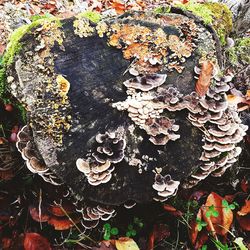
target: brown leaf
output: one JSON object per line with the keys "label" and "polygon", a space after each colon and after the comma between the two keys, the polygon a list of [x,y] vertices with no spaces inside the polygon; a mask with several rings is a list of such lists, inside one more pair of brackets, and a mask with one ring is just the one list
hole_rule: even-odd
{"label": "brown leaf", "polygon": [[164,204],[163,208],[165,208],[163,209],[169,212],[173,212],[177,210],[176,208],[169,204]]}
{"label": "brown leaf", "polygon": [[155,224],[153,228],[153,230],[150,235],[149,238],[148,246],[148,250],[154,249],[154,245],[156,241],[157,242],[161,241],[166,238],[170,236],[170,231],[168,226],[164,224]]}
{"label": "brown leaf", "polygon": [[112,8],[115,9],[115,10],[117,14],[123,14],[125,12],[126,8],[125,9],[125,4],[124,4],[117,2],[114,1],[111,5]]}
{"label": "brown leaf", "polygon": [[199,96],[204,96],[206,93],[210,85],[214,66],[211,61],[205,61],[202,63],[201,72],[199,76],[199,79],[197,80],[195,89]]}
{"label": "brown leaf", "polygon": [[241,228],[245,231],[250,231],[250,214],[249,214],[245,216],[239,216],[237,213],[236,217],[239,224]]}
{"label": "brown leaf", "polygon": [[114,244],[113,240],[108,240],[110,241],[104,241],[100,242],[98,247],[93,247],[92,250],[116,250],[115,245],[114,247],[115,242]]}
{"label": "brown leaf", "polygon": [[240,216],[244,216],[248,214],[250,214],[250,200],[245,200],[245,204],[241,209],[241,210],[236,213]]}
{"label": "brown leaf", "polygon": [[44,237],[37,233],[26,233],[24,239],[24,250],[51,250],[51,247],[49,241]]}
{"label": "brown leaf", "polygon": [[197,249],[201,249],[203,245],[207,242],[208,238],[208,233],[205,231],[201,231],[198,236],[194,247],[195,250]]}
{"label": "brown leaf", "polygon": [[[216,235],[216,234],[224,236],[227,234],[230,228],[233,221],[233,212],[229,209],[224,208],[222,204],[223,197],[222,197],[217,194],[213,192],[207,197],[207,200],[205,206],[203,206],[202,211],[202,216],[204,221],[207,222],[207,230],[211,232],[212,234]],[[214,206],[214,210],[218,212],[218,217],[212,216],[208,217],[207,215],[206,217],[206,213],[212,205]]]}
{"label": "brown leaf", "polygon": [[46,222],[48,221],[50,217],[44,210],[43,208],[40,213],[38,208],[34,206],[30,206],[29,208],[29,212],[33,220],[37,221],[38,222]]}
{"label": "brown leaf", "polygon": [[195,220],[191,221],[190,225],[191,227],[191,229],[189,231],[189,236],[191,241],[194,246],[195,244],[199,233],[198,229],[198,225],[196,221],[196,219],[197,219],[202,220],[202,213],[200,208],[198,212]]}
{"label": "brown leaf", "polygon": [[61,217],[66,216],[65,211],[68,214],[70,214],[74,212],[74,210],[73,206],[69,204],[66,204],[62,206],[52,205],[47,208],[50,213],[56,216]]}
{"label": "brown leaf", "polygon": [[250,184],[246,178],[244,177],[241,182],[241,188],[245,193],[246,191],[246,193],[250,191]]}
{"label": "brown leaf", "polygon": [[164,211],[165,210],[171,214],[176,217],[182,216],[183,213],[172,206],[168,204],[164,204],[163,209],[164,207]]}
{"label": "brown leaf", "polygon": [[48,223],[54,227],[56,231],[57,230],[66,230],[72,227],[73,225],[73,223],[67,218],[63,218],[52,216],[54,217],[51,217],[48,221]]}

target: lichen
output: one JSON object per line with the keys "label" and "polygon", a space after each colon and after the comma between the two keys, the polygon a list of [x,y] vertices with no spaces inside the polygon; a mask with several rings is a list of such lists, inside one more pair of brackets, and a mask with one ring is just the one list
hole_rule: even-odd
{"label": "lichen", "polygon": [[[194,40],[197,36],[197,25],[193,22],[195,21],[184,18],[177,23],[172,24],[184,35],[179,37],[167,33],[161,28],[151,28],[146,26],[115,23],[105,27],[104,31],[108,38],[108,44],[122,50],[124,58],[128,60],[134,59],[133,64],[135,71],[142,73],[154,73],[164,68],[170,71],[176,70],[177,72],[181,73],[184,68],[183,63],[189,58],[196,47]],[[100,28],[96,31],[100,34]],[[101,34],[103,37],[103,32]]]}
{"label": "lichen", "polygon": [[248,37],[244,37],[235,40],[235,45],[227,50],[229,60],[233,65],[237,65],[239,62],[240,60],[242,63],[249,64],[250,62],[250,38]]}
{"label": "lichen", "polygon": [[213,26],[216,32],[220,39],[222,45],[226,45],[226,38],[228,34],[232,31],[232,14],[231,12],[225,4],[219,3],[197,3],[193,1],[191,1],[185,4],[179,4],[176,6],[181,8],[181,9],[190,11],[194,14],[200,17],[201,17],[205,24],[209,24]]}
{"label": "lichen", "polygon": [[80,14],[75,18],[77,19],[73,21],[74,32],[75,34],[82,38],[91,36],[94,32],[95,31],[94,27],[91,26],[90,21],[89,19],[85,17]]}

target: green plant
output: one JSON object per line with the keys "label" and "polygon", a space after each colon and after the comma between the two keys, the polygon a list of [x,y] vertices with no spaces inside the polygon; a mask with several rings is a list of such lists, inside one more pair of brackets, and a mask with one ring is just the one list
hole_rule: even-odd
{"label": "green plant", "polygon": [[105,225],[104,223],[103,229],[104,233],[103,238],[105,240],[109,240],[111,236],[115,236],[118,235],[119,231],[118,228],[114,227],[110,227],[112,226],[108,223],[106,223]]}
{"label": "green plant", "polygon": [[197,227],[198,231],[202,231],[203,227],[206,227],[207,225],[207,223],[198,218],[196,219]]}
{"label": "green plant", "polygon": [[226,211],[227,212],[231,210],[233,210],[237,207],[235,206],[240,206],[235,202],[234,202],[231,204],[228,203],[227,200],[222,200],[223,209],[224,207]]}
{"label": "green plant", "polygon": [[216,210],[215,209],[214,205],[210,206],[209,205],[208,211],[206,213],[206,217],[208,218],[212,216],[214,217],[218,217],[219,216],[219,212]]}
{"label": "green plant", "polygon": [[203,245],[201,249],[202,250],[207,250],[207,245]]}
{"label": "green plant", "polygon": [[228,244],[224,244],[220,241],[217,239],[211,238],[211,240],[217,248],[219,250],[230,250],[233,248],[229,248]]}
{"label": "green plant", "polygon": [[236,243],[237,245],[240,249],[241,250],[247,250],[247,248],[244,244],[243,242],[243,238],[241,237],[239,237],[234,240],[235,245]]}
{"label": "green plant", "polygon": [[144,225],[145,224],[141,221],[143,220],[137,217],[134,217],[134,221],[133,219],[134,224],[138,226],[140,228],[142,228]]}
{"label": "green plant", "polygon": [[128,237],[132,237],[136,236],[137,232],[134,228],[132,224],[129,224],[127,229],[126,236]]}

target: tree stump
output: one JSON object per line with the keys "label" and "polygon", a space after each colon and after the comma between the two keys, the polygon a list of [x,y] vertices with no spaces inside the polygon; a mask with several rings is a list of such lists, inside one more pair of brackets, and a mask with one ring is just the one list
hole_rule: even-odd
{"label": "tree stump", "polygon": [[[75,198],[100,204],[118,205],[131,201],[142,203],[149,202],[153,200],[164,201],[176,193],[180,183],[187,187],[191,187],[210,174],[220,175],[237,160],[240,150],[236,145],[241,141],[246,128],[242,125],[235,109],[229,105],[225,95],[232,77],[219,74],[221,53],[218,39],[212,28],[203,24],[201,20],[180,10],[173,8],[171,13],[160,14],[150,13],[128,13],[116,18],[102,20],[96,24],[81,16],[63,20],[46,20],[21,39],[22,48],[14,58],[14,62],[8,69],[8,87],[10,91],[27,110],[28,126],[24,127],[19,134],[17,145],[30,170],[41,175],[44,179],[53,183],[57,183],[51,173],[59,177],[61,181],[67,184]],[[233,126],[234,130],[227,131]]]}

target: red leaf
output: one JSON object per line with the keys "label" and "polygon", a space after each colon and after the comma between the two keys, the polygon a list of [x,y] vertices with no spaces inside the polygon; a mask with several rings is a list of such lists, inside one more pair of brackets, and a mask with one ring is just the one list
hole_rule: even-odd
{"label": "red leaf", "polygon": [[73,225],[73,224],[69,219],[65,218],[58,218],[54,216],[53,217],[49,219],[48,223],[54,227],[56,231],[57,230],[66,230],[72,227]]}
{"label": "red leaf", "polygon": [[214,66],[213,65],[210,61],[204,61],[202,64],[201,72],[198,80],[197,80],[195,89],[199,96],[204,96],[206,93],[209,87],[211,82],[211,78],[213,71]]}
{"label": "red leaf", "polygon": [[30,206],[29,209],[30,214],[33,220],[34,220],[38,222],[46,222],[48,221],[50,217],[44,210],[43,208],[42,210],[39,215],[39,211],[38,208],[34,206]]}
{"label": "red leaf", "polygon": [[70,214],[74,212],[74,207],[72,205],[68,204],[63,204],[61,209],[61,206],[53,205],[52,205],[47,208],[50,213],[56,216],[61,217],[66,216],[65,212],[62,210],[65,210],[67,214]]}
{"label": "red leaf", "polygon": [[[198,230],[198,226],[196,220],[192,220],[190,224],[191,228],[189,231],[189,236],[191,241],[194,246],[197,239],[199,231]],[[200,208],[197,214],[196,218],[200,220],[202,219],[202,215],[201,210]]]}
{"label": "red leaf", "polygon": [[167,225],[163,224],[156,224],[155,226],[154,224],[153,230],[149,237],[148,250],[150,250],[154,248],[154,245],[155,241],[160,241],[170,236],[170,234],[169,227]]}
{"label": "red leaf", "polygon": [[248,179],[247,181],[245,177],[244,177],[241,182],[241,188],[244,192],[248,193],[250,190],[250,182],[249,184]]}
{"label": "red leaf", "polygon": [[246,205],[242,206],[241,210],[236,213],[240,216],[244,216],[250,214],[250,200],[245,200],[245,204]]}
{"label": "red leaf", "polygon": [[123,14],[126,9],[124,4],[117,2],[113,2],[111,6],[117,13],[118,14]]}
{"label": "red leaf", "polygon": [[165,210],[176,217],[182,216],[183,213],[175,208],[171,205],[167,204],[165,204],[163,208],[165,209],[163,210]]}
{"label": "red leaf", "polygon": [[27,233],[25,234],[24,243],[24,250],[51,250],[51,247],[49,241],[44,237],[39,234],[35,233]]}
{"label": "red leaf", "polygon": [[164,210],[165,210],[169,212],[173,212],[177,210],[176,208],[171,205],[167,204],[164,204],[164,208],[163,206]]}
{"label": "red leaf", "polygon": [[207,242],[208,238],[208,233],[205,231],[201,231],[198,236],[194,247],[195,250],[197,249],[201,249],[202,246]]}
{"label": "red leaf", "polygon": [[244,216],[242,216],[236,215],[237,220],[241,228],[245,231],[250,231],[250,215]]}
{"label": "red leaf", "polygon": [[[207,222],[207,230],[213,234],[215,235],[218,234],[224,236],[227,234],[230,228],[233,221],[233,213],[229,208],[229,210],[223,207],[222,202],[223,198],[217,194],[213,192],[207,197],[206,205],[202,208],[202,216],[204,221]],[[206,216],[206,212],[208,211],[210,206],[214,206],[214,210],[218,212],[218,217],[210,216],[211,217]]]}
{"label": "red leaf", "polygon": [[207,191],[199,190],[194,192],[190,195],[189,200],[193,200],[198,201],[205,195],[207,194]]}

